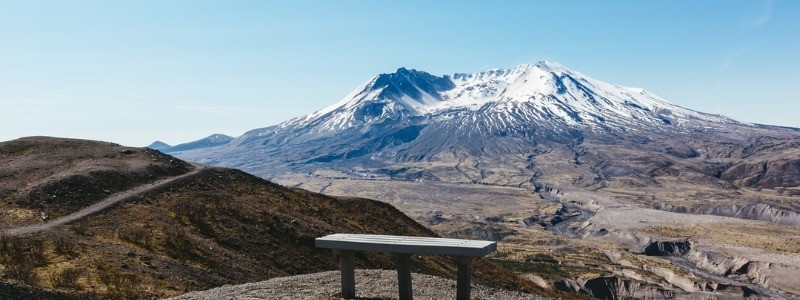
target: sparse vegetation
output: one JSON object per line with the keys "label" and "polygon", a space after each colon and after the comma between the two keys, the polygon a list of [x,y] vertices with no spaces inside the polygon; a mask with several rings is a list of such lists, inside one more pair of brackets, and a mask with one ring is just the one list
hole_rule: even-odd
{"label": "sparse vegetation", "polygon": [[50,280],[54,288],[65,289],[77,289],[81,287],[78,283],[79,279],[84,275],[84,271],[82,268],[74,267],[67,267],[52,273]]}
{"label": "sparse vegetation", "polygon": [[201,257],[203,253],[198,253],[193,243],[186,234],[177,230],[171,230],[165,233],[165,243],[164,247],[168,254],[172,257],[183,260],[194,260]]}
{"label": "sparse vegetation", "polygon": [[48,236],[48,240],[52,246],[53,252],[57,255],[68,257],[74,257],[78,255],[76,249],[77,245],[67,237],[59,235],[52,235]]}
{"label": "sparse vegetation", "polygon": [[[365,232],[383,234],[426,236],[435,234],[386,203],[354,198],[334,198],[302,190],[286,188],[236,170],[208,168],[186,178],[175,181],[95,214],[49,231],[44,235],[20,236],[0,241],[0,272],[5,274],[0,282],[21,283],[34,289],[81,298],[84,294],[97,298],[163,298],[194,290],[207,289],[221,285],[259,281],[274,277],[338,269],[338,259],[329,252],[314,248],[314,238],[333,232]],[[78,160],[82,166],[113,168],[111,163],[154,164],[171,164],[164,156],[133,150],[128,154],[120,154],[119,146],[103,143],[77,142],[83,146],[58,152],[58,159],[35,160],[39,171],[22,171],[20,180],[28,180],[52,174],[52,170],[82,172],[86,169],[69,169]],[[494,264],[483,261],[476,264],[476,281],[510,289],[540,291],[535,285]],[[413,262],[413,271],[453,278],[455,268],[448,257],[426,256]],[[387,269],[394,267],[394,261],[386,254],[366,253],[355,258],[358,267]],[[59,143],[58,139],[24,140],[28,146],[38,143]],[[146,167],[134,176],[160,178]],[[2,203],[11,208],[19,207],[15,201]],[[184,162],[174,161],[179,168]],[[49,155],[37,152],[30,155]],[[11,222],[3,226],[16,226]],[[78,185],[81,190],[88,186]]]}
{"label": "sparse vegetation", "polygon": [[98,274],[97,274],[99,281],[105,288],[107,292],[106,295],[112,299],[137,299],[142,297],[140,290],[141,279],[136,274],[126,273],[114,269],[108,268],[98,270]]}
{"label": "sparse vegetation", "polygon": [[5,271],[8,276],[21,282],[32,283],[37,283],[38,281],[36,268],[43,266],[47,263],[46,257],[44,255],[44,244],[41,240],[33,238],[15,238],[17,237],[8,238],[0,237],[0,263],[5,267]]}
{"label": "sparse vegetation", "polygon": [[524,259],[525,262],[532,262],[551,263],[558,263],[558,261],[551,256],[546,254],[541,253],[538,253],[534,254],[526,255]]}
{"label": "sparse vegetation", "polygon": [[152,233],[148,231],[148,230],[137,225],[124,226],[117,229],[117,235],[119,239],[149,250],[153,249],[152,239],[151,241]]}

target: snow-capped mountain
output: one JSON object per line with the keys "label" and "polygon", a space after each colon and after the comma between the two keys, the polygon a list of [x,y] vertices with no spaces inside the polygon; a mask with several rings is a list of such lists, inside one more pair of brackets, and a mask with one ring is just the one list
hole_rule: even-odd
{"label": "snow-capped mountain", "polygon": [[243,139],[304,128],[307,136],[303,139],[334,135],[350,129],[368,131],[370,127],[388,120],[404,120],[421,117],[430,119],[419,123],[458,123],[462,129],[495,132],[517,131],[530,127],[558,129],[585,129],[602,132],[614,128],[644,128],[660,131],[672,131],[677,128],[690,129],[692,125],[728,124],[737,122],[724,117],[697,112],[674,105],[643,89],[623,87],[599,81],[550,61],[543,61],[535,64],[521,65],[512,69],[495,69],[473,74],[457,74],[436,76],[420,71],[401,68],[393,73],[378,75],[360,86],[336,104],[306,116],[294,119],[277,126],[248,132]]}
{"label": "snow-capped mountain", "polygon": [[[400,168],[404,173],[430,170],[424,165],[420,170],[400,165],[417,162],[427,162],[440,168],[457,168],[453,162],[471,158],[482,160],[502,160],[517,167],[515,160],[534,157],[552,147],[546,145],[564,145],[572,151],[587,139],[614,144],[631,142],[646,144],[656,139],[667,144],[650,146],[653,151],[682,149],[680,155],[696,155],[695,150],[686,146],[687,141],[706,135],[703,139],[735,139],[744,132],[774,131],[779,129],[739,122],[726,117],[699,112],[675,105],[643,89],[626,87],[602,82],[548,60],[507,69],[495,69],[473,74],[460,73],[438,76],[417,70],[401,68],[394,73],[380,74],[366,82],[335,104],[306,116],[295,118],[275,126],[252,130],[221,146],[173,153],[179,157],[206,163],[240,168],[254,173],[265,174],[287,171],[309,171],[321,168],[344,170],[360,169],[393,174]],[[679,142],[665,142],[664,138],[676,138]]]}

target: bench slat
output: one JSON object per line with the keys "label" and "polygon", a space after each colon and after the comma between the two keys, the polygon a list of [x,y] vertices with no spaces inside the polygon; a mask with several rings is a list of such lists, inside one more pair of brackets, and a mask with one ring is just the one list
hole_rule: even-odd
{"label": "bench slat", "polygon": [[462,256],[483,256],[496,251],[496,243],[489,241],[420,237],[395,236],[379,235],[355,234],[332,234],[327,236],[315,239],[315,246],[319,248],[325,248],[346,250],[367,251],[376,251],[396,253],[425,254]]}
{"label": "bench slat", "polygon": [[489,241],[458,239],[442,238],[424,237],[402,236],[377,235],[365,234],[332,234],[321,238],[324,239],[356,239],[379,240],[389,240],[412,241],[416,242],[419,241],[446,242],[469,243],[479,243],[483,244],[494,243]]}
{"label": "bench slat", "polygon": [[359,241],[377,242],[388,243],[404,243],[408,244],[417,243],[425,243],[446,244],[458,245],[467,244],[476,244],[472,243],[463,241],[446,241],[424,240],[407,240],[385,239],[377,239],[354,237],[348,238],[338,238],[335,240]]}

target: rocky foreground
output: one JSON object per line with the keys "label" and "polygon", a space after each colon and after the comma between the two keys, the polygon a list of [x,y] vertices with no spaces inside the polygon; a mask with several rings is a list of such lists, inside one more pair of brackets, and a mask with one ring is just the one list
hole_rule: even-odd
{"label": "rocky foreground", "polygon": [[[228,285],[210,290],[193,292],[169,299],[179,300],[246,299],[250,300],[261,299],[341,299],[340,282],[340,273],[336,271],[325,272],[277,278],[259,282],[239,285]],[[360,299],[396,299],[398,295],[397,275],[395,270],[362,270],[355,270],[356,288],[356,296]],[[456,281],[435,276],[412,273],[412,280],[413,295],[415,299],[456,299]],[[540,296],[492,288],[480,285],[472,285],[472,299],[547,299]]]}

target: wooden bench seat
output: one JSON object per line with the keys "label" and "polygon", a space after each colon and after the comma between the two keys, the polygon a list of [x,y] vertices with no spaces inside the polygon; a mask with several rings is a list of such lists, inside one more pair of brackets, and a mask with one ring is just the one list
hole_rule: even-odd
{"label": "wooden bench seat", "polygon": [[315,247],[333,249],[340,257],[340,265],[342,280],[342,294],[344,298],[350,299],[355,297],[355,288],[353,258],[353,251],[370,251],[387,252],[393,254],[397,262],[398,279],[400,300],[412,299],[410,264],[411,254],[451,255],[458,267],[457,290],[457,299],[470,299],[470,264],[474,258],[483,256],[496,251],[496,243],[489,241],[439,238],[400,236],[358,234],[332,234],[315,239]]}

